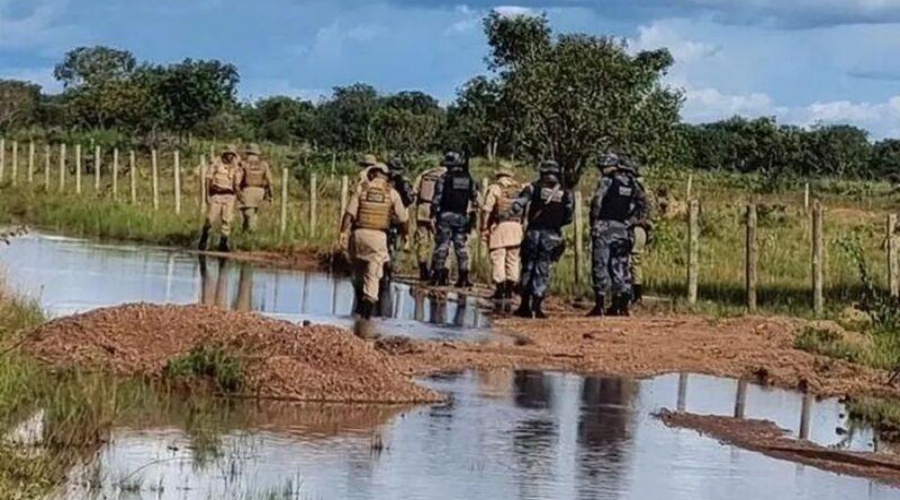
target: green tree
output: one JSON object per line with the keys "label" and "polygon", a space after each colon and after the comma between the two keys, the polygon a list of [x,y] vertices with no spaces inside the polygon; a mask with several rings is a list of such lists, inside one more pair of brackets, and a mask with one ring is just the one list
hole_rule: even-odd
{"label": "green tree", "polygon": [[39,86],[28,82],[13,80],[0,80],[0,131],[6,132],[15,129],[23,128],[32,125],[39,117],[41,94]]}
{"label": "green tree", "polygon": [[281,143],[289,143],[297,141],[314,141],[316,133],[315,123],[316,117],[316,108],[311,102],[301,100],[286,96],[274,96],[256,102],[254,106],[248,110],[251,122],[257,129],[257,136],[261,139]]}
{"label": "green tree", "polygon": [[158,91],[167,109],[170,128],[183,134],[195,131],[200,125],[218,115],[233,111],[236,106],[236,89],[240,78],[237,70],[233,65],[214,60],[197,60],[187,59],[181,63],[170,66],[161,72]]}
{"label": "green tree", "polygon": [[436,99],[421,92],[401,92],[383,98],[372,119],[372,129],[378,149],[393,153],[423,153],[436,146],[445,118],[444,113]]}
{"label": "green tree", "polygon": [[63,83],[66,88],[85,86],[90,87],[97,86],[113,80],[123,81],[129,79],[137,65],[136,59],[131,52],[103,46],[95,46],[93,47],[80,47],[68,52],[61,63],[56,66],[54,72],[55,78]]}
{"label": "green tree", "polygon": [[336,149],[358,151],[375,149],[375,140],[373,126],[375,115],[380,107],[380,101],[376,90],[371,86],[364,84],[356,84],[346,87],[335,87],[332,99],[320,106],[319,111],[322,139],[325,144]]}
{"label": "green tree", "polygon": [[889,176],[895,179],[900,179],[900,140],[896,139],[885,139],[875,143],[872,149],[871,166],[870,170],[873,176]]}
{"label": "green tree", "polygon": [[471,152],[485,155],[491,162],[495,159],[502,141],[508,140],[509,136],[507,128],[508,120],[503,114],[504,108],[501,103],[502,94],[500,82],[483,76],[478,76],[468,81],[459,91],[456,100],[448,109],[448,127],[452,137],[449,142],[461,145]]}

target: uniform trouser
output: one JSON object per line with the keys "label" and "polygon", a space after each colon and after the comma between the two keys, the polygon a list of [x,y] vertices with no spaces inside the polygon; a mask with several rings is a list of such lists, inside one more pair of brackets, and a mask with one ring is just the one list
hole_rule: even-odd
{"label": "uniform trouser", "polygon": [[521,251],[522,263],[521,288],[524,294],[529,294],[543,299],[550,284],[552,266],[560,257],[564,248],[563,236],[559,230],[541,229],[530,229],[526,232]]}
{"label": "uniform trouser", "polygon": [[643,227],[637,226],[633,229],[633,247],[631,253],[631,272],[633,285],[643,285],[644,281],[643,260],[646,248],[648,236],[647,232]]}
{"label": "uniform trouser", "polygon": [[608,289],[612,295],[628,295],[632,294],[631,255],[633,245],[631,231],[624,223],[609,221],[601,221],[592,233],[592,268],[593,286],[595,294],[605,294]]}
{"label": "uniform trouser", "polygon": [[434,232],[432,220],[422,221],[420,220],[415,222],[417,223],[413,237],[413,241],[418,262],[422,263],[429,262],[432,258],[434,246]]}
{"label": "uniform trouser", "polygon": [[258,225],[258,217],[259,207],[265,198],[266,192],[264,188],[258,187],[248,187],[243,189],[242,194],[242,203],[240,208],[243,218],[243,230],[254,232]]}
{"label": "uniform trouser", "polygon": [[234,219],[235,195],[231,194],[214,194],[210,198],[205,224],[206,228],[213,228],[218,227],[221,236],[226,237],[230,236],[232,224]]}
{"label": "uniform trouser", "polygon": [[492,266],[492,277],[493,283],[498,284],[507,281],[513,281],[518,282],[520,278],[521,263],[520,254],[521,250],[519,246],[507,247],[491,249],[489,254]]}
{"label": "uniform trouser", "polygon": [[380,283],[382,279],[384,266],[381,262],[358,259],[354,259],[354,272],[355,286],[357,290],[361,290],[364,299],[372,303],[377,303],[379,299]]}
{"label": "uniform trouser", "polygon": [[436,241],[432,264],[432,269],[441,269],[445,268],[451,245],[452,245],[456,253],[458,269],[467,273],[469,261],[467,242],[470,230],[467,215],[448,213],[440,216],[437,223]]}

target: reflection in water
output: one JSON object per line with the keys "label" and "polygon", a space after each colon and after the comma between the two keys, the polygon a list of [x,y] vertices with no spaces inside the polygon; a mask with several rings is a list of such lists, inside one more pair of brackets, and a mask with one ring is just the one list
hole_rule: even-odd
{"label": "reflection in water", "polygon": [[637,391],[637,385],[630,380],[610,378],[589,377],[584,380],[582,387],[582,405],[578,426],[578,452],[579,498],[595,498],[598,494],[613,495],[621,489],[619,483],[622,479],[631,440],[629,425],[633,416],[632,401]]}

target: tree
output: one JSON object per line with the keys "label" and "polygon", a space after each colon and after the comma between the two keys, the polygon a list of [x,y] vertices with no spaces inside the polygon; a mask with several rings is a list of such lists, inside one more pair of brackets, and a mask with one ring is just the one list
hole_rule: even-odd
{"label": "tree", "polygon": [[420,153],[425,152],[437,145],[439,134],[444,124],[445,116],[437,100],[431,96],[417,91],[405,91],[382,98],[381,102],[372,119],[372,128],[375,142],[380,150],[395,153]]}
{"label": "tree", "polygon": [[815,128],[807,134],[807,141],[805,146],[807,150],[806,158],[807,168],[815,174],[842,177],[872,177],[872,172],[868,169],[871,152],[871,146],[868,140],[867,132],[857,127],[849,125],[834,125]]}
{"label": "tree", "polygon": [[546,17],[522,16],[506,17],[494,12],[485,19],[485,30],[492,50],[488,67],[497,73],[502,95],[501,100],[514,141],[533,160],[552,157],[562,166],[565,181],[572,186],[577,183],[585,167],[600,150],[615,149],[644,161],[661,156],[660,151],[672,150],[676,142],[675,128],[682,95],[661,85],[661,77],[673,61],[669,52],[662,50],[631,55],[623,43],[607,37],[597,37],[579,34],[562,35],[553,40]]}
{"label": "tree", "polygon": [[137,64],[132,52],[101,46],[93,47],[80,47],[68,52],[65,56],[63,61],[56,66],[54,72],[55,78],[63,83],[65,88],[85,86],[89,87],[99,85],[114,80],[121,81],[129,79]]}
{"label": "tree", "polygon": [[897,180],[900,175],[900,140],[896,139],[885,139],[875,143],[872,149],[871,166],[870,172],[877,177],[889,176]]}
{"label": "tree", "polygon": [[459,90],[456,101],[448,110],[448,125],[454,137],[451,141],[464,145],[470,152],[483,154],[493,161],[497,154],[501,140],[508,136],[506,125],[507,121],[503,114],[501,87],[498,81],[483,76],[479,76],[470,80]]}
{"label": "tree", "polygon": [[13,80],[0,80],[0,130],[5,132],[14,129],[26,127],[34,123],[38,118],[41,95],[39,86],[28,82]]}
{"label": "tree", "polygon": [[236,89],[240,78],[237,70],[233,65],[214,60],[198,60],[186,59],[181,63],[171,66],[160,72],[160,78],[158,91],[168,111],[169,124],[173,130],[183,133],[194,131],[198,126],[218,115],[232,110],[236,105]]}
{"label": "tree", "polygon": [[274,96],[256,102],[254,106],[248,110],[250,121],[257,129],[257,134],[260,139],[276,142],[287,143],[302,140],[310,141],[315,139],[315,131],[316,109],[312,103],[286,96]]}
{"label": "tree", "polygon": [[319,112],[323,143],[336,149],[361,151],[374,149],[373,121],[376,113],[380,106],[378,95],[374,88],[365,84],[356,84],[346,87],[335,87],[332,99],[321,106]]}

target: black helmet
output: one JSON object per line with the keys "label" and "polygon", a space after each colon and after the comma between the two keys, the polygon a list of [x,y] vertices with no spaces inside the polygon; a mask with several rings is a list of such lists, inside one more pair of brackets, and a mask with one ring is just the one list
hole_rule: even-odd
{"label": "black helmet", "polygon": [[391,173],[401,173],[404,171],[404,167],[402,159],[398,157],[392,157],[388,162],[388,167]]}
{"label": "black helmet", "polygon": [[560,175],[561,171],[559,164],[553,160],[545,160],[540,163],[539,168],[539,173],[543,175],[547,174]]}
{"label": "black helmet", "polygon": [[613,153],[604,153],[598,160],[598,167],[602,170],[608,168],[624,166],[622,160],[617,154]]}
{"label": "black helmet", "polygon": [[460,154],[452,151],[446,153],[440,165],[449,168],[460,167],[464,165],[464,163]]}

